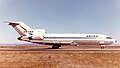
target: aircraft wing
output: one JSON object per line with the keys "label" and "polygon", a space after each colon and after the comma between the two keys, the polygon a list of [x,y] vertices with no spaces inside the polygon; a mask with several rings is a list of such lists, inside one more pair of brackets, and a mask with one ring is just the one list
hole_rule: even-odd
{"label": "aircraft wing", "polygon": [[50,45],[57,44],[65,45],[69,45],[73,43],[72,41],[63,41],[65,42],[61,41],[43,41],[45,40],[41,41],[37,40],[39,41],[34,40],[36,41],[30,41],[31,43],[44,44]]}

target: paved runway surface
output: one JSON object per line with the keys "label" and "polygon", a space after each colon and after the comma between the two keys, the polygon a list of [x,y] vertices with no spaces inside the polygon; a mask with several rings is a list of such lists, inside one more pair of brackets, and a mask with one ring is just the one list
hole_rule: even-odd
{"label": "paved runway surface", "polygon": [[88,48],[80,47],[76,48],[78,47],[68,47],[70,46],[66,47],[62,47],[58,49],[54,49],[46,47],[43,47],[43,48],[39,46],[40,47],[31,47],[19,48],[20,47],[15,48],[9,47],[10,48],[6,47],[8,48],[3,47],[5,48],[0,48],[0,51],[120,51],[120,47],[115,47],[111,48],[113,47],[109,48],[107,47],[103,49],[102,49],[98,47],[95,47],[91,48],[93,47]]}

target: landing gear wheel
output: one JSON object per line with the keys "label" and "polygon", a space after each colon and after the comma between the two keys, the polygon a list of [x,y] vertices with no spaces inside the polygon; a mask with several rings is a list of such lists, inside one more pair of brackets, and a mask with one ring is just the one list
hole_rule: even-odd
{"label": "landing gear wheel", "polygon": [[101,49],[104,49],[104,47],[101,47]]}
{"label": "landing gear wheel", "polygon": [[61,48],[61,45],[54,45],[53,44],[52,49],[59,49],[60,46]]}
{"label": "landing gear wheel", "polygon": [[105,45],[101,45],[101,49],[104,49],[105,47]]}

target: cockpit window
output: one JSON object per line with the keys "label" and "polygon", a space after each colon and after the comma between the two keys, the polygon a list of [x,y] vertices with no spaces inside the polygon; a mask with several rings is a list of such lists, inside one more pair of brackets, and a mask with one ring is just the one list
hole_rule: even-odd
{"label": "cockpit window", "polygon": [[106,37],[106,39],[113,39],[110,37]]}

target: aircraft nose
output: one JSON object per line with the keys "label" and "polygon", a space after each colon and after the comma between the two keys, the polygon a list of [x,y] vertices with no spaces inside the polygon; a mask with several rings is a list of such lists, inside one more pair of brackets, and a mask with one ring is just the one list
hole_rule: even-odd
{"label": "aircraft nose", "polygon": [[116,43],[118,41],[114,39],[113,38],[113,43]]}
{"label": "aircraft nose", "polygon": [[116,43],[117,41],[118,40],[114,40],[113,43]]}

